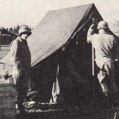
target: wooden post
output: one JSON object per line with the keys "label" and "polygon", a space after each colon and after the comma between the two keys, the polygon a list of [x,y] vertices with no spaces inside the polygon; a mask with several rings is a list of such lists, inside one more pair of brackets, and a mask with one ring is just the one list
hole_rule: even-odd
{"label": "wooden post", "polygon": [[94,64],[95,65],[94,63],[95,61],[94,53],[94,49],[92,45],[92,76],[96,75],[95,74]]}
{"label": "wooden post", "polygon": [[93,103],[95,103],[95,54],[94,49],[92,44],[92,71],[93,83]]}

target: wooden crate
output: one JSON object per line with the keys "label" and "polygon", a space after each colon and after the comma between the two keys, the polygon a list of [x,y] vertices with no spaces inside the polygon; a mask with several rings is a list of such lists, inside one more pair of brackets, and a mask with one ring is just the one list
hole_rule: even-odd
{"label": "wooden crate", "polygon": [[14,108],[11,108],[7,109],[0,109],[0,119],[16,119],[16,109]]}
{"label": "wooden crate", "polygon": [[15,108],[16,101],[16,97],[7,97],[3,98],[0,98],[0,109],[6,109],[7,107],[7,109],[11,108]]}
{"label": "wooden crate", "polygon": [[16,95],[16,88],[14,84],[11,84],[7,83],[5,84],[0,84],[0,98],[9,97],[15,97]]}

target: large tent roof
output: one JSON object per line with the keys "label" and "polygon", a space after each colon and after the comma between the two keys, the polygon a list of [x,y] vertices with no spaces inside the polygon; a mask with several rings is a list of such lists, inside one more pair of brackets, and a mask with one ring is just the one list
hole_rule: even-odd
{"label": "large tent roof", "polygon": [[94,4],[87,4],[89,5],[85,5],[69,8],[61,9],[57,10],[49,11],[41,21],[34,29],[32,34],[30,38],[29,36],[28,42],[28,46],[29,45],[32,57],[32,66],[34,66],[47,57],[63,46],[69,39],[76,29],[79,24],[83,22],[82,21],[86,15],[90,12],[92,7],[95,8]]}

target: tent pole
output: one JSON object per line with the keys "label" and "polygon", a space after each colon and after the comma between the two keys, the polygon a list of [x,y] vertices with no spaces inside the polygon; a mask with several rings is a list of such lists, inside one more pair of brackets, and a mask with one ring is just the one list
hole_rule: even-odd
{"label": "tent pole", "polygon": [[93,45],[92,46],[92,71],[93,83],[93,103],[95,103],[95,57]]}

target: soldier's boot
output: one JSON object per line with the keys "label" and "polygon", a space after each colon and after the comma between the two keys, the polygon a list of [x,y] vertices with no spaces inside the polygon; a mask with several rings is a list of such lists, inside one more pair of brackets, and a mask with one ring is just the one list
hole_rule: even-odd
{"label": "soldier's boot", "polygon": [[25,114],[25,109],[23,105],[23,103],[19,103],[18,105],[18,109],[20,114]]}

